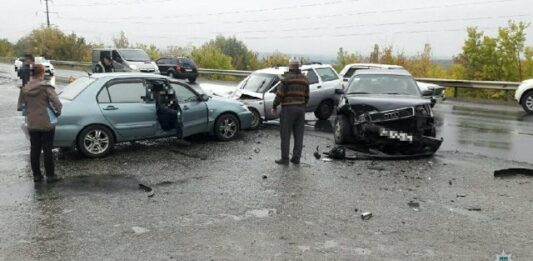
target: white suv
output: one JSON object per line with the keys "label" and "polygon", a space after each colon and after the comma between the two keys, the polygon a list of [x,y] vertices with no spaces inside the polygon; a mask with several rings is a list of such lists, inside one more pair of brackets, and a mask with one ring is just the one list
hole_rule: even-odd
{"label": "white suv", "polygon": [[[232,97],[239,100],[249,107],[254,116],[252,128],[256,128],[260,125],[262,121],[277,119],[279,115],[272,115],[271,111],[275,97],[277,89],[280,83],[281,76],[288,71],[288,67],[278,67],[259,70],[254,72],[242,81],[238,86]],[[337,89],[342,89],[342,81],[331,65],[314,64],[310,65],[303,65],[301,69],[304,74],[308,77],[310,84],[310,98],[307,107],[307,112],[313,112],[318,119],[323,120],[327,120],[332,114],[340,96],[336,92]]]}
{"label": "white suv", "polygon": [[339,74],[340,75],[344,78],[344,81],[348,81],[355,72],[362,69],[398,69],[405,70],[402,66],[396,65],[383,64],[365,63],[356,63],[352,64],[349,64],[344,67]]}
{"label": "white suv", "polygon": [[529,114],[533,114],[533,79],[528,79],[530,80],[523,81],[516,91],[515,94],[515,99],[518,103],[522,105],[523,109]]}

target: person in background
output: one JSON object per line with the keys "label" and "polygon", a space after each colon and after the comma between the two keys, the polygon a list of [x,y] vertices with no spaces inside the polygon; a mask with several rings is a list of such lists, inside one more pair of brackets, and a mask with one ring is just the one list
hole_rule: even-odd
{"label": "person in background", "polygon": [[112,59],[108,56],[104,56],[99,63],[95,65],[94,72],[97,73],[106,73],[115,72]]}
{"label": "person in background", "polygon": [[[35,60],[32,54],[26,54],[22,66],[18,69],[17,74],[18,77],[22,80],[22,84],[21,88],[25,86],[30,80],[30,78],[32,74],[33,66]],[[17,111],[22,111],[23,109],[21,98],[21,94],[19,91],[19,96],[17,104]]]}
{"label": "person in background", "polygon": [[58,117],[61,113],[62,106],[54,87],[44,80],[45,70],[44,66],[40,64],[35,64],[33,71],[33,75],[31,79],[21,90],[21,99],[26,109],[27,123],[27,127],[29,132],[31,147],[30,157],[31,159],[31,167],[35,182],[41,182],[43,178],[40,167],[40,159],[41,151],[44,151],[44,163],[46,175],[46,181],[50,183],[59,181],[61,179],[54,173],[54,165],[52,149],[55,131],[55,127],[51,122],[48,110],[51,109],[53,113]]}
{"label": "person in background", "polygon": [[273,105],[272,114],[277,116],[277,108],[280,104],[282,107],[280,119],[281,153],[281,159],[274,161],[278,164],[285,165],[289,164],[290,141],[291,132],[294,136],[294,145],[292,158],[290,160],[293,164],[300,164],[300,160],[302,155],[306,106],[309,100],[309,82],[306,76],[301,72],[299,60],[292,58],[289,62],[289,71],[283,74]]}

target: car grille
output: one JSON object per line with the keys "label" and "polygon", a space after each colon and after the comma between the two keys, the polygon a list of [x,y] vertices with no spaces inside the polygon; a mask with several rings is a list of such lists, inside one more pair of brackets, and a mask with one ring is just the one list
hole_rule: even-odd
{"label": "car grille", "polygon": [[372,122],[382,122],[398,120],[407,118],[415,116],[414,115],[414,108],[410,107],[408,108],[404,108],[395,110],[380,112],[370,113],[369,115],[371,123]]}

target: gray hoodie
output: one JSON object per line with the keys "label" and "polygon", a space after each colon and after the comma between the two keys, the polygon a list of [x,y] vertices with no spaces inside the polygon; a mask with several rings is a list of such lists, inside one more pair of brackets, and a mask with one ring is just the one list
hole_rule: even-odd
{"label": "gray hoodie", "polygon": [[36,79],[31,79],[21,90],[21,101],[26,105],[27,115],[27,124],[29,130],[39,130],[46,131],[51,130],[55,127],[50,122],[47,109],[49,105],[55,112],[59,116],[61,112],[62,106],[54,87],[45,81],[43,81]]}

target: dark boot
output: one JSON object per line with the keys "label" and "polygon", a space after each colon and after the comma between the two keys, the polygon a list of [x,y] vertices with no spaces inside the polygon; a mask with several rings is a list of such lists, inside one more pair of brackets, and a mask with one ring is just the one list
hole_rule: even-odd
{"label": "dark boot", "polygon": [[290,162],[292,162],[294,164],[300,164],[300,159],[298,158],[292,157],[294,158],[291,158]]}
{"label": "dark boot", "polygon": [[287,165],[289,164],[289,160],[287,159],[281,158],[283,159],[275,160],[276,165],[277,164],[282,165]]}
{"label": "dark boot", "polygon": [[43,180],[43,176],[41,175],[37,175],[33,177],[34,182],[37,183],[42,182]]}
{"label": "dark boot", "polygon": [[47,176],[46,180],[48,184],[49,183],[54,183],[59,181],[63,179],[62,178],[56,175],[52,175],[54,176]]}

